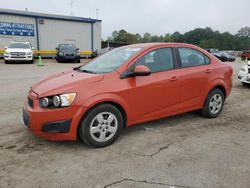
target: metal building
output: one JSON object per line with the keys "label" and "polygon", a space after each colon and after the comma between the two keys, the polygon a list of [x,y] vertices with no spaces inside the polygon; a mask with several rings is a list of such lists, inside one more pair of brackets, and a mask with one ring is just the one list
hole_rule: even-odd
{"label": "metal building", "polygon": [[40,50],[55,50],[58,44],[63,43],[72,43],[76,45],[81,51],[93,51],[101,48],[101,20],[87,18],[49,14],[38,13],[32,12],[12,10],[4,9],[0,9],[0,49],[9,44],[9,42],[14,40],[19,41],[28,41],[32,44],[35,49]]}

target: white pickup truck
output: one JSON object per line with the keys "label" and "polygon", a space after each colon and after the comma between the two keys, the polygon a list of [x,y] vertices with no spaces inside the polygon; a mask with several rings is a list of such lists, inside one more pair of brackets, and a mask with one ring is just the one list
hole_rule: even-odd
{"label": "white pickup truck", "polygon": [[9,47],[5,47],[4,59],[6,64],[13,62],[25,62],[34,63],[33,51],[32,50],[34,49],[30,43],[28,42],[16,41],[12,41],[14,42],[9,42],[11,43],[7,46]]}

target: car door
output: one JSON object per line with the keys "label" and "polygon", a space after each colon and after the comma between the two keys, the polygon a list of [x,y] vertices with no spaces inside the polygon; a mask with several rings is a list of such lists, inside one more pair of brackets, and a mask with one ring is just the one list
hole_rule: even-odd
{"label": "car door", "polygon": [[206,91],[206,89],[209,84],[209,78],[213,71],[210,60],[206,55],[199,51],[195,49],[186,47],[182,48],[183,47],[178,47],[177,50],[179,54],[181,67],[180,72],[180,76],[182,81],[181,94],[181,101],[184,105],[181,107],[186,108],[192,108],[200,105],[203,100],[203,95]]}
{"label": "car door", "polygon": [[181,81],[179,75],[179,70],[175,68],[175,62],[172,50],[171,48],[163,48],[159,49],[153,50],[148,53],[135,62],[134,67],[138,65],[143,65],[148,67],[151,71],[151,75],[147,76],[141,76],[133,77],[128,79],[130,102],[130,104],[134,120],[136,119],[138,121],[143,120],[154,119],[169,112],[173,106],[180,102],[180,89]]}

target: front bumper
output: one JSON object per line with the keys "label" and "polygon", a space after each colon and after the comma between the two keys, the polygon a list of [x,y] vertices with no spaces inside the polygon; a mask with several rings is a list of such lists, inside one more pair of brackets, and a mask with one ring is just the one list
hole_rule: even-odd
{"label": "front bumper", "polygon": [[80,56],[57,56],[56,59],[60,61],[75,61],[80,60]]}
{"label": "front bumper", "polygon": [[36,94],[31,91],[28,97],[31,98],[26,101],[23,110],[23,114],[22,121],[24,125],[36,134],[49,140],[77,140],[77,128],[82,116],[84,112],[84,108],[80,106],[73,106],[65,108],[51,109],[47,109],[39,107],[39,100]]}
{"label": "front bumper", "polygon": [[238,74],[238,80],[241,82],[246,83],[250,83],[250,74],[248,72],[240,70]]}
{"label": "front bumper", "polygon": [[6,61],[12,62],[13,60],[13,62],[18,61],[32,61],[33,60],[33,56],[31,55],[23,57],[13,57],[4,55],[5,62]]}

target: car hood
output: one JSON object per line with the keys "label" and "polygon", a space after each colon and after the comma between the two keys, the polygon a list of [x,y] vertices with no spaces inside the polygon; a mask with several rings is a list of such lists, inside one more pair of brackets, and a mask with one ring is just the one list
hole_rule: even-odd
{"label": "car hood", "polygon": [[71,70],[69,71],[63,72],[51,75],[47,77],[46,77],[37,83],[32,86],[31,89],[37,94],[39,98],[41,97],[48,96],[65,93],[68,92],[78,92],[76,91],[79,86],[85,87],[88,84],[100,81],[103,79],[103,75],[99,74],[95,74],[85,73]]}
{"label": "car hood", "polygon": [[26,52],[27,53],[33,51],[31,49],[27,49],[15,48],[7,48],[6,51],[7,53],[14,52]]}

